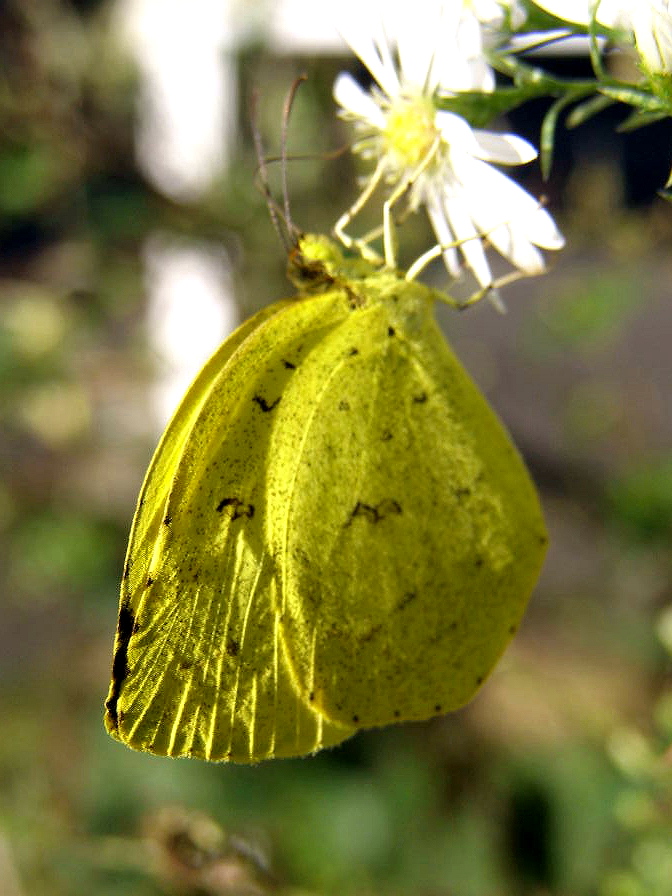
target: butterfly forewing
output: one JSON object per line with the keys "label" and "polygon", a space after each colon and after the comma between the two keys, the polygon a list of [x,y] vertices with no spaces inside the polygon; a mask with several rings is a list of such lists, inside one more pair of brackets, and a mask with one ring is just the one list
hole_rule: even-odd
{"label": "butterfly forewing", "polygon": [[279,642],[273,565],[263,542],[264,480],[268,442],[282,395],[302,356],[341,312],[331,299],[304,307],[298,301],[266,315],[240,337],[234,333],[232,352],[227,343],[197,380],[160,445],[145,484],[131,538],[122,595],[114,674],[108,706],[107,729],[132,746],[163,754],[253,761],[270,755],[298,755],[339,741],[353,732],[350,728],[328,722],[309,708],[294,687]]}

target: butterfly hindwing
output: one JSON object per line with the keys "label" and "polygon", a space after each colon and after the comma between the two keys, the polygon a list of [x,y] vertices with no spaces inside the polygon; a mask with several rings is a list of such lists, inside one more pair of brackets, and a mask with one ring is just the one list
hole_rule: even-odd
{"label": "butterfly hindwing", "polygon": [[343,313],[328,295],[306,306],[296,301],[262,317],[218,352],[192,387],[158,448],[143,489],[129,548],[115,655],[115,670],[108,706],[108,730],[132,746],[166,755],[191,755],[252,761],[266,756],[302,754],[350,736],[351,728],[330,724],[305,705],[293,686],[278,640],[272,563],[262,540],[266,449],[284,388],[312,343],[319,341],[332,318]]}
{"label": "butterfly hindwing", "polygon": [[443,340],[426,297],[416,299],[407,284],[402,304],[382,293],[329,334],[292,379],[271,440],[268,493],[272,502],[268,534],[282,578],[280,593],[283,642],[298,685],[313,705],[332,721],[359,726],[380,725],[404,719],[422,719],[463,705],[479,687],[517,627],[544,558],[546,535],[537,497],[525,467],[499,421]]}

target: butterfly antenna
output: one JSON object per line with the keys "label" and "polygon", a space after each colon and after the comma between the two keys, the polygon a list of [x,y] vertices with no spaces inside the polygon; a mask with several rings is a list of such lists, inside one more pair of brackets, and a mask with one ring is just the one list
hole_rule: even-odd
{"label": "butterfly antenna", "polygon": [[265,154],[258,121],[259,91],[254,89],[251,96],[250,109],[251,126],[257,160],[257,171],[260,187],[265,199],[272,224],[286,250],[289,251],[291,241],[288,235],[289,225],[286,221],[284,229],[281,225],[280,218],[283,213],[273,197],[269,182],[267,160]]}
{"label": "butterfly antenna", "polygon": [[283,111],[281,134],[281,168],[283,201],[285,222],[290,234],[296,233],[296,229],[292,223],[289,196],[287,177],[287,148],[289,121],[292,109],[297,92],[300,85],[307,80],[307,76],[303,74],[297,77],[292,84],[286,98]]}

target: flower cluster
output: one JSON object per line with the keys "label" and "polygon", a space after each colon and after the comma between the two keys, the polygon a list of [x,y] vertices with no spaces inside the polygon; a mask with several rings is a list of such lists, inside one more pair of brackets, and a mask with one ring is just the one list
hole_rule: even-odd
{"label": "flower cluster", "polygon": [[559,0],[536,0],[536,5],[559,18],[588,27],[593,21],[606,28],[617,29],[625,34],[627,40],[635,45],[642,69],[649,74],[672,73],[672,3],[667,0],[642,0],[636,3],[631,0]]}
{"label": "flower cluster", "polygon": [[[450,2],[426,2],[407,9],[407,14],[383,30],[381,23],[352,21],[342,30],[343,36],[375,80],[374,88],[366,90],[348,74],[339,75],[333,91],[343,115],[354,122],[357,138],[353,150],[376,164],[358,201],[338,222],[336,232],[345,242],[356,243],[344,229],[378,186],[384,186],[387,196],[383,208],[383,236],[386,262],[391,265],[396,262],[392,218],[395,206],[403,201],[411,212],[425,206],[438,243],[424,254],[414,270],[440,253],[451,276],[459,277],[462,259],[484,289],[493,286],[494,280],[483,244],[486,239],[517,269],[527,275],[541,273],[545,263],[539,248],[558,249],[564,242],[547,210],[493,164],[512,166],[528,163],[538,155],[532,145],[515,135],[472,128],[462,116],[436,107],[436,97],[466,90],[493,91],[495,74],[487,63],[483,47],[481,22],[465,4]],[[366,252],[369,240],[365,237],[358,245]]]}
{"label": "flower cluster", "polygon": [[[441,256],[451,277],[458,278],[466,266],[485,294],[512,277],[540,274],[545,270],[544,250],[559,250],[565,242],[547,209],[500,169],[527,164],[537,158],[537,149],[517,135],[482,128],[503,111],[537,96],[551,95],[556,98],[551,114],[573,102],[585,104],[576,112],[586,117],[613,101],[625,101],[636,107],[633,115],[672,114],[659,81],[672,71],[672,15],[666,0],[644,0],[636,5],[619,0],[547,0],[536,4],[502,0],[417,0],[413,5],[390,5],[373,10],[369,3],[341,23],[341,35],[371,75],[372,87],[363,86],[347,73],[339,74],[333,89],[341,114],[354,128],[353,150],[371,167],[357,201],[339,218],[334,231],[347,246],[355,246],[367,257],[380,258],[373,245],[381,237],[385,264],[397,264],[396,223],[422,208],[427,212],[436,240],[406,272],[413,278],[428,262]],[[595,80],[563,83],[514,55],[521,37],[531,37],[535,43],[575,34],[591,35],[591,48],[594,52],[596,34],[610,38],[619,33],[636,45],[647,84],[633,87],[595,76]],[[381,196],[382,224],[362,237],[351,236],[351,224],[361,208]],[[487,249],[493,246],[511,265],[510,273],[498,279],[492,274]],[[496,86],[494,66],[512,79],[506,93]],[[538,23],[546,13],[546,26],[554,31],[538,33]],[[490,108],[493,114],[484,122],[483,110]],[[542,158],[545,171],[551,162]]]}

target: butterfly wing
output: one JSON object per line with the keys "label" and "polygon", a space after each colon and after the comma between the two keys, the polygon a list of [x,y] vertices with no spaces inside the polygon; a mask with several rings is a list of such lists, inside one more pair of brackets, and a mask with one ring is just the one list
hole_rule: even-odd
{"label": "butterfly wing", "polygon": [[158,448],[143,486],[131,534],[123,582],[112,679],[106,714],[107,731],[132,747],[165,755],[253,761],[270,756],[301,755],[342,740],[353,732],[352,727],[324,720],[298,693],[279,642],[275,571],[263,537],[264,480],[269,441],[283,393],[307,353],[345,312],[342,302],[329,293],[306,301],[280,303],[262,312],[231,336],[209,361],[183,400]]}
{"label": "butterfly wing", "polygon": [[145,552],[155,544],[163,522],[165,506],[173,484],[173,478],[191,433],[204,405],[216,388],[217,382],[232,356],[249,335],[268,318],[276,314],[291,302],[279,302],[264,309],[237,328],[214,353],[195,378],[167,426],[155,451],[144,479],[131,529],[124,572],[125,589],[127,593],[136,592],[144,583],[147,574]]}
{"label": "butterfly wing", "polygon": [[[536,492],[520,457],[494,413],[448,347],[433,318],[429,301],[401,314],[392,301],[356,309],[309,356],[289,385],[272,435],[267,490],[272,500],[267,514],[268,540],[282,576],[279,592],[282,640],[297,688],[304,691],[307,701],[332,721],[357,726],[380,725],[406,719],[422,719],[461,706],[475,693],[516,629],[537,578],[545,551],[546,534]],[[398,302],[414,305],[411,294]]]}

